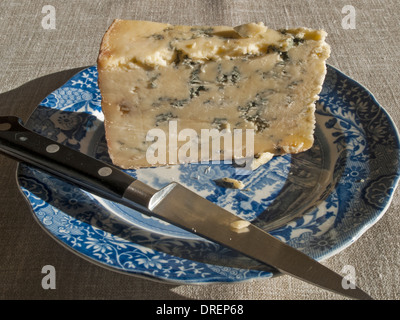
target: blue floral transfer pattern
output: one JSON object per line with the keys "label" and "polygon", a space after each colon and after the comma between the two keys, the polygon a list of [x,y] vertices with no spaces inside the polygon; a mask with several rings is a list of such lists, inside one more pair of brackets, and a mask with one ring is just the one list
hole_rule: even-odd
{"label": "blue floral transfer pattern", "polygon": [[[352,243],[381,217],[389,205],[399,178],[399,139],[397,131],[390,118],[366,89],[329,65],[328,71],[317,107],[317,122],[314,146],[308,151],[297,155],[276,157],[249,175],[237,175],[234,166],[227,164],[192,164],[125,171],[155,188],[160,188],[172,181],[177,181],[211,201],[250,221],[279,239],[319,260],[330,256]],[[78,254],[100,265],[127,273],[177,283],[198,283],[233,282],[270,277],[276,274],[275,270],[198,236],[120,205],[94,196],[70,184],[21,163],[18,170],[18,184],[31,205],[34,216],[50,235]],[[83,70],[43,100],[29,119],[27,126],[39,133],[104,161],[110,161],[104,136],[103,115],[101,111],[101,97],[97,84],[97,68],[91,67]],[[246,185],[243,190],[218,187],[214,181],[225,176],[240,180]]]}

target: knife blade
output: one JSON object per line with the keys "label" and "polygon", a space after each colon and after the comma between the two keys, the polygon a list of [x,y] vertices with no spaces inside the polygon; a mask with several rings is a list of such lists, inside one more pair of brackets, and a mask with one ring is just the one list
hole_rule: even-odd
{"label": "knife blade", "polygon": [[118,168],[89,156],[36,133],[26,128],[18,117],[10,116],[2,116],[0,120],[0,151],[5,154],[19,161],[25,162],[58,177],[66,180],[92,193],[102,197],[122,204],[145,214],[156,217],[211,241],[218,243],[287,274],[330,291],[355,299],[373,299],[357,286],[346,288],[342,285],[343,277],[318,262],[307,255],[277,239],[261,229],[207,200],[181,185],[175,182],[171,183],[159,190],[155,189],[132,177]]}

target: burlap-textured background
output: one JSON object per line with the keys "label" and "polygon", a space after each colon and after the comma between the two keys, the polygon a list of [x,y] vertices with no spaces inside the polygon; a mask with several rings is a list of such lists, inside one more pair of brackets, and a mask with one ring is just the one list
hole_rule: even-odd
{"label": "burlap-textured background", "polygon": [[[167,0],[116,1],[108,0],[32,1],[26,0],[0,1],[0,115],[16,115],[26,120],[39,102],[49,93],[61,85],[83,67],[95,64],[102,35],[114,18],[150,20],[178,24],[212,25],[217,24],[235,25],[255,21],[262,21],[271,28],[303,26],[326,29],[333,52],[328,63],[338,68],[370,89],[392,117],[396,125],[400,124],[399,98],[400,84],[399,52],[400,34],[400,3],[396,0],[317,0],[309,1],[275,0],[205,0],[201,1]],[[317,288],[287,276],[248,283],[200,285],[171,285],[124,275],[104,269],[78,257],[52,240],[34,220],[28,206],[16,186],[15,175],[16,163],[0,155],[0,298],[5,299],[291,299],[342,299],[342,297]],[[345,264],[355,266],[358,284],[377,299],[400,299],[400,268],[399,191],[396,191],[393,202],[383,218],[350,247],[323,263],[339,273]],[[41,285],[43,265],[53,265],[56,270],[56,290],[44,290]],[[55,29],[44,29],[42,7],[51,4],[56,10]],[[355,8],[355,29],[343,29],[342,22],[347,13],[341,11],[346,4]]]}

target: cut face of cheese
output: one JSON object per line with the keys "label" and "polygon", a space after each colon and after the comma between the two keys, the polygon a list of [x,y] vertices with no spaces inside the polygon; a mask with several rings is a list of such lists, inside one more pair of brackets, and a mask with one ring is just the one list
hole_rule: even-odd
{"label": "cut face of cheese", "polygon": [[[115,20],[103,38],[98,59],[99,87],[101,92],[107,143],[110,156],[114,164],[123,168],[134,168],[181,163],[246,157],[250,152],[254,155],[295,153],[307,150],[313,145],[315,103],[321,90],[326,72],[325,62],[331,51],[325,40],[325,31],[303,28],[284,30],[272,30],[260,23],[252,23],[233,28],[224,26],[180,26],[144,21]],[[232,134],[225,145],[223,137],[216,153],[212,140],[220,137],[204,133]],[[245,140],[251,133],[253,138]],[[234,136],[240,131],[241,135]]]}

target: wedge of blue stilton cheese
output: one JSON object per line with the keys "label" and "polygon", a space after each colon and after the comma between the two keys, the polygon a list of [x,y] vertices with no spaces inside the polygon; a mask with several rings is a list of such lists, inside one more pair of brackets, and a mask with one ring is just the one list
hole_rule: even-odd
{"label": "wedge of blue stilton cheese", "polygon": [[[103,38],[98,59],[99,85],[102,97],[102,105],[109,153],[113,163],[123,168],[135,168],[153,166],[145,156],[152,142],[146,140],[147,133],[154,128],[162,129],[167,135],[167,145],[170,120],[176,121],[179,131],[186,128],[194,129],[200,138],[201,129],[215,129],[228,131],[254,129],[254,155],[261,159],[263,153],[275,155],[307,151],[314,143],[315,103],[321,90],[326,72],[325,62],[330,53],[330,46],[325,42],[326,32],[304,28],[281,30],[272,30],[260,23],[251,23],[233,28],[224,26],[184,26],[142,21],[115,20]],[[209,159],[203,159],[200,150],[195,158],[186,161],[193,162],[208,160],[212,157],[222,159],[227,150],[223,150],[218,154],[209,154]],[[167,155],[166,164],[177,164],[176,156]],[[243,142],[236,154],[246,154],[243,134]],[[177,141],[178,149],[189,141]],[[196,139],[199,149],[204,143]]]}

